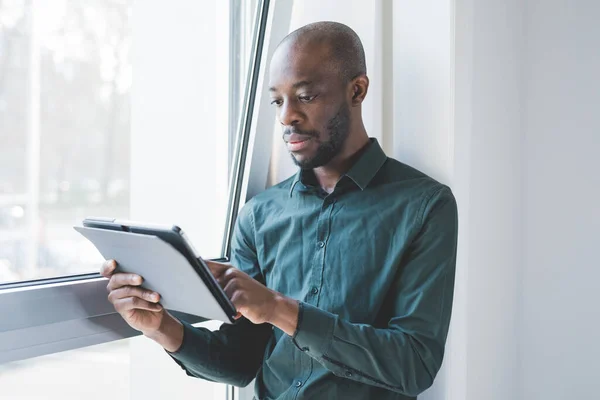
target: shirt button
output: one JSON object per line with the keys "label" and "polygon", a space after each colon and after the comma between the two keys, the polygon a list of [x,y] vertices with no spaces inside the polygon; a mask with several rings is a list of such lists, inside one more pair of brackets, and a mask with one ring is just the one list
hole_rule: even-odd
{"label": "shirt button", "polygon": [[318,241],[317,244],[317,245],[319,248],[323,248],[325,245],[326,244],[322,241]]}
{"label": "shirt button", "polygon": [[302,382],[300,381],[296,381],[295,385],[296,387],[300,387],[302,386]]}
{"label": "shirt button", "polygon": [[346,377],[352,377],[352,372],[350,371],[346,371],[345,374]]}
{"label": "shirt button", "polygon": [[313,295],[318,293],[319,289],[317,287],[313,287],[311,290],[311,292]]}

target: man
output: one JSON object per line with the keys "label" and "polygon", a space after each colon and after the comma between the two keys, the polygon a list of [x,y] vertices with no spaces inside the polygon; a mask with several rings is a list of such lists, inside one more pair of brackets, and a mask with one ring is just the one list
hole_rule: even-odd
{"label": "man", "polygon": [[354,31],[340,23],[322,22],[305,26],[287,36],[275,51],[270,68],[270,91],[287,146],[300,171],[296,175],[254,197],[240,212],[232,243],[231,265],[208,262],[212,272],[238,310],[242,320],[212,332],[177,321],[158,304],[159,295],[139,288],[143,278],[114,272],[115,261],[104,263],[101,274],[109,278],[109,299],[129,324],[160,344],[192,376],[244,387],[256,377],[255,391],[257,399],[412,399],[431,385],[442,361],[453,296],[457,233],[456,203],[450,189],[410,167],[385,156],[377,141],[369,138],[362,122],[361,106],[369,87],[362,44]]}

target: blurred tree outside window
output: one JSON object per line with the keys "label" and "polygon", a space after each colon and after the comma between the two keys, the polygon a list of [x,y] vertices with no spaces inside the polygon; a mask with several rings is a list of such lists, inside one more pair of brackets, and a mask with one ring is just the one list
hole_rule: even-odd
{"label": "blurred tree outside window", "polygon": [[96,271],[98,263],[97,253],[70,228],[88,215],[112,215],[127,219],[129,214],[131,53],[131,34],[129,20],[131,13],[131,0],[56,0],[50,1],[0,0],[0,283]]}

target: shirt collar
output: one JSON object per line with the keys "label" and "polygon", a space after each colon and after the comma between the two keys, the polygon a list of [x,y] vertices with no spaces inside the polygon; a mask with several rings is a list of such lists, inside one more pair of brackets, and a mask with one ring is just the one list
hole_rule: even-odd
{"label": "shirt collar", "polygon": [[[378,142],[376,138],[370,138],[369,143],[363,153],[345,175],[349,178],[362,190],[366,188],[383,165],[387,159],[387,157]],[[295,187],[299,181],[300,182],[307,183],[307,176],[309,172],[312,174],[312,169],[311,171],[299,169],[294,178],[290,187],[289,195],[291,197]]]}

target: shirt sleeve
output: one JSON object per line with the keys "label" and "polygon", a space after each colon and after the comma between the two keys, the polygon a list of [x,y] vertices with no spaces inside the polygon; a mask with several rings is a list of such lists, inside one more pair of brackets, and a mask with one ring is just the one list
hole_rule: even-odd
{"label": "shirt sleeve", "polygon": [[[267,342],[272,335],[272,326],[268,324],[256,325],[244,318],[240,318],[235,324],[223,324],[218,331],[213,332],[205,328],[197,328],[183,321],[184,328],[183,343],[177,351],[172,353],[166,352],[185,370],[188,375],[212,381],[230,384],[241,387],[247,386],[255,377],[261,365]],[[250,204],[246,204],[239,213],[232,240],[232,252],[231,263],[255,279],[265,283],[258,264],[254,236],[254,229]]]}
{"label": "shirt sleeve", "polygon": [[419,230],[400,266],[394,283],[387,295],[385,307],[389,307],[392,316],[385,327],[379,328],[370,325],[350,323],[331,313],[301,302],[297,329],[293,337],[296,346],[319,362],[336,375],[410,396],[416,396],[431,386],[442,362],[452,308],[458,229],[457,205],[449,188],[443,186],[423,201],[417,226]]}

